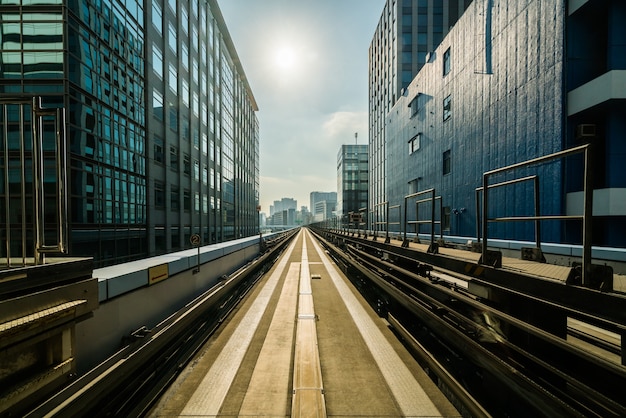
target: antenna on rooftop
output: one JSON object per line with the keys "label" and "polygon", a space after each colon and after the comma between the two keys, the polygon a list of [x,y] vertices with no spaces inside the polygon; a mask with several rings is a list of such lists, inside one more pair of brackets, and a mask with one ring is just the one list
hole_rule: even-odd
{"label": "antenna on rooftop", "polygon": [[358,145],[358,132],[355,132],[355,145]]}

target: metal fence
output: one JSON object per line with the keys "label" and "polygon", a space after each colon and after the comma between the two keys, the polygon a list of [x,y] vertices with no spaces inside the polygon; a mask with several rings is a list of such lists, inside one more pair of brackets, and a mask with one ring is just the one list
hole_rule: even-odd
{"label": "metal fence", "polygon": [[30,264],[40,264],[44,262],[44,253],[66,253],[68,244],[68,223],[66,139],[65,109],[48,109],[43,107],[41,98],[2,98],[0,102],[1,127],[0,132],[2,177],[3,212],[4,234],[3,238],[5,242],[2,266],[8,268]]}

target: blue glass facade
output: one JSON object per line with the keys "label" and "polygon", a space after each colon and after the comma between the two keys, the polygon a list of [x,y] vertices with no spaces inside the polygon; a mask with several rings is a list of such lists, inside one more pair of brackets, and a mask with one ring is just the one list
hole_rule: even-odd
{"label": "blue glass facade", "polygon": [[[0,5],[0,99],[40,96],[45,107],[64,107],[67,111],[67,129],[69,224],[69,253],[74,256],[94,256],[97,265],[111,264],[188,247],[191,233],[202,233],[203,244],[256,234],[258,230],[258,122],[255,115],[257,107],[216,1],[176,0],[133,1],[99,0],[1,0]],[[16,108],[8,107],[7,113],[0,116],[8,132],[18,132],[21,121]],[[2,160],[14,165],[16,154]],[[55,199],[52,187],[48,198]]]}

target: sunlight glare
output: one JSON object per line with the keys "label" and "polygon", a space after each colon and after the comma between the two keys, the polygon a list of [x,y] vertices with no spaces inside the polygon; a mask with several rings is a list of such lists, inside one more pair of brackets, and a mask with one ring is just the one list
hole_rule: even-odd
{"label": "sunlight glare", "polygon": [[284,70],[289,70],[295,67],[296,61],[296,55],[294,51],[290,48],[286,47],[282,47],[277,50],[275,54],[275,62],[279,69]]}

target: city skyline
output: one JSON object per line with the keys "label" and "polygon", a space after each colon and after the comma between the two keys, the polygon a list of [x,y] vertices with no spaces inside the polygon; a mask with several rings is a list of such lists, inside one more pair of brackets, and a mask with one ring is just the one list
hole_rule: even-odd
{"label": "city skyline", "polygon": [[300,202],[308,202],[310,191],[336,191],[336,155],[342,144],[355,144],[355,132],[359,144],[368,144],[368,49],[385,3],[385,0],[346,0],[339,2],[332,0],[311,2],[276,0],[259,1],[241,0],[220,0],[219,5],[259,106],[258,116],[260,123],[260,211],[268,213],[271,203],[283,197],[291,197]]}

